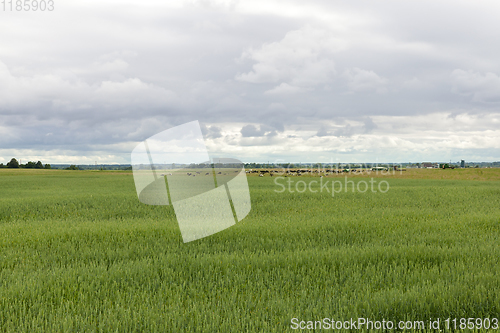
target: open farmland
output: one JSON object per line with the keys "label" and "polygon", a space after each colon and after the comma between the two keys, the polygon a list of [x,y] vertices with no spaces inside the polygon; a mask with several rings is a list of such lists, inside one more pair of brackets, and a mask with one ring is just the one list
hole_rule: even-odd
{"label": "open farmland", "polygon": [[[341,320],[362,317],[374,320],[424,320],[432,319],[500,317],[500,169],[406,171],[405,176],[383,177],[390,185],[388,193],[362,193],[349,191],[336,194],[321,192],[316,182],[310,187],[316,191],[275,193],[279,188],[271,177],[248,177],[252,201],[252,211],[241,223],[207,238],[183,244],[172,206],[146,206],[138,201],[131,173],[119,172],[0,169],[0,332],[45,331],[274,332],[290,331],[291,319],[320,320],[326,317]],[[307,183],[319,177],[300,176],[300,180]],[[356,182],[365,179],[357,175],[351,179]]]}

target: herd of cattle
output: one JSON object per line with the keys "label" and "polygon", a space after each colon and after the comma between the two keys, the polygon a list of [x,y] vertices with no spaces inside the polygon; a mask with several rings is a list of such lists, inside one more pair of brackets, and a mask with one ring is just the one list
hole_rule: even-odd
{"label": "herd of cattle", "polygon": [[272,178],[274,175],[287,177],[288,176],[314,175],[324,176],[323,175],[327,176],[331,174],[354,173],[372,172],[370,170],[352,169],[326,169],[322,170],[306,169],[301,169],[281,171],[273,170],[253,170],[251,169],[246,171],[246,173],[253,174],[258,173],[261,178],[268,173]]}
{"label": "herd of cattle", "polygon": [[[207,176],[212,174],[209,172],[202,172],[196,171],[198,172],[187,172],[186,174],[187,176],[191,176],[195,177],[197,175],[201,175],[205,174],[203,175]],[[219,171],[219,172],[216,173],[219,175],[228,175],[229,173],[229,171],[225,172],[224,173]],[[234,171],[234,173],[237,173],[241,171],[239,171]],[[168,174],[171,175],[172,175],[172,173]],[[160,175],[163,176],[164,176],[164,174]]]}
{"label": "herd of cattle", "polygon": [[[312,175],[327,176],[331,174],[354,173],[362,173],[366,172],[369,173],[373,171],[378,171],[380,170],[370,169],[326,169],[322,170],[306,169],[299,169],[291,170],[289,169],[285,171],[271,170],[255,170],[251,169],[246,171],[247,174],[259,174],[260,177],[264,177],[264,175],[269,174],[270,177],[276,176],[285,176],[283,177],[291,176]],[[209,172],[188,172],[187,176],[205,175],[205,177],[212,174]],[[220,171],[216,174],[223,175],[221,174],[227,175],[230,171],[222,172]],[[240,171],[234,171],[234,173],[238,173]],[[383,168],[385,172],[388,169]],[[173,175],[170,172],[169,175]],[[160,175],[164,177],[164,174]]]}

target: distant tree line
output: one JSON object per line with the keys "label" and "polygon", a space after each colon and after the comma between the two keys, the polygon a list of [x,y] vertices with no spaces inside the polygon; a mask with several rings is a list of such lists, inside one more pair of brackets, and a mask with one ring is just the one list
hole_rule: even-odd
{"label": "distant tree line", "polygon": [[25,164],[20,164],[17,160],[16,158],[12,158],[5,166],[3,163],[0,163],[0,168],[16,168],[37,169],[51,169],[51,165],[49,164],[45,164],[45,165],[40,161],[37,162],[29,161]]}

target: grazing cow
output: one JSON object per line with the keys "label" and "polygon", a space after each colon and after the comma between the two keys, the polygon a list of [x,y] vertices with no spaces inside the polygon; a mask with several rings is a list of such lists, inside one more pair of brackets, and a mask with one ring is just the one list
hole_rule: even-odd
{"label": "grazing cow", "polygon": [[205,175],[209,175],[208,171]]}

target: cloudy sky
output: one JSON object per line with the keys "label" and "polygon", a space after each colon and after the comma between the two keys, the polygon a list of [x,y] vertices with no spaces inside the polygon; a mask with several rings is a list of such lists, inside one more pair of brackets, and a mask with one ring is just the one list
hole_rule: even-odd
{"label": "cloudy sky", "polygon": [[246,161],[338,162],[377,161],[409,162],[436,161],[500,161],[500,2],[492,0],[476,1],[340,1],[212,0],[168,1],[54,0],[54,11],[28,12],[0,8],[0,162],[6,163],[13,157],[50,163],[130,163],[130,153],[140,141],[171,127],[195,120],[202,122],[207,146],[212,152]]}

